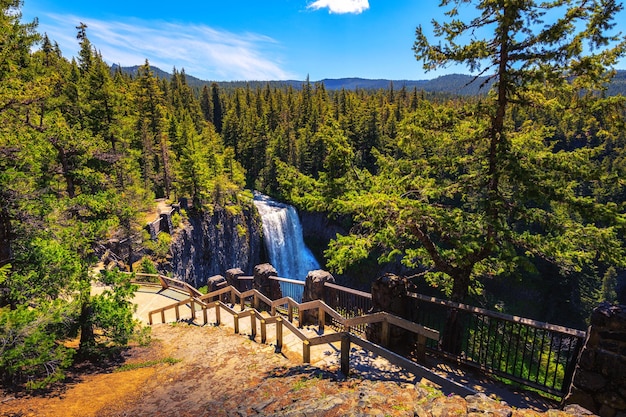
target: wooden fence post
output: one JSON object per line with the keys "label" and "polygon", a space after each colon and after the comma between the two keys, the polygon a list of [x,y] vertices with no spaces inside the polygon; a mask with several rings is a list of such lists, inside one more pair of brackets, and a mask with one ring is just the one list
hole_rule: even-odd
{"label": "wooden fence post", "polygon": [[282,349],[283,341],[283,333],[282,322],[282,318],[278,317],[276,320],[276,353],[280,353]]}
{"label": "wooden fence post", "polygon": [[381,338],[381,345],[385,347],[389,347],[389,338],[390,334],[389,330],[389,323],[386,318],[382,321]]}
{"label": "wooden fence post", "polygon": [[416,354],[418,363],[425,363],[426,355],[426,344],[427,340],[426,336],[422,334],[418,334],[417,337],[417,350]]}
{"label": "wooden fence post", "polygon": [[260,320],[261,334],[261,343],[265,344],[267,339],[266,320],[262,319]]}
{"label": "wooden fence post", "polygon": [[237,334],[239,333],[239,316],[240,315],[237,314],[233,315],[234,325],[234,333]]}
{"label": "wooden fence post", "polygon": [[344,376],[348,378],[349,372],[350,346],[350,338],[348,334],[343,334],[341,338],[341,355],[340,359],[341,371]]}
{"label": "wooden fence post", "polygon": [[220,302],[215,302],[215,306],[216,322],[216,326],[218,326],[221,324],[220,309]]}
{"label": "wooden fence post", "polygon": [[253,340],[256,336],[256,316],[253,314],[250,315],[251,321],[251,337]]}
{"label": "wooden fence post", "polygon": [[309,340],[304,340],[303,343],[303,363],[310,363],[310,348],[311,348]]}

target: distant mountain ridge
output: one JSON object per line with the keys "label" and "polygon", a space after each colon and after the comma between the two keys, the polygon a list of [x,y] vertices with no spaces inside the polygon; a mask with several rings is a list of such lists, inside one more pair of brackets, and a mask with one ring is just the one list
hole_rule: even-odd
{"label": "distant mountain ridge", "polygon": [[[397,90],[404,88],[411,90],[415,88],[420,91],[457,95],[474,95],[485,94],[491,84],[485,84],[487,77],[477,77],[460,74],[442,75],[430,80],[400,80],[378,79],[366,79],[357,77],[333,79],[324,79],[317,81],[311,81],[312,84],[321,83],[329,90],[351,90],[362,89],[369,90],[388,89],[391,85]],[[214,81],[202,80],[186,73],[185,74],[188,85],[200,88],[215,82],[222,88],[235,88],[249,85],[253,87],[267,85],[281,87],[290,86],[299,90],[306,81],[291,80],[271,81]],[[608,89],[608,95],[626,94],[626,70],[618,70]],[[124,73],[136,75],[140,66],[122,67],[114,64],[111,71],[115,71],[119,67]],[[151,65],[151,69],[157,77],[169,80],[172,74]]]}

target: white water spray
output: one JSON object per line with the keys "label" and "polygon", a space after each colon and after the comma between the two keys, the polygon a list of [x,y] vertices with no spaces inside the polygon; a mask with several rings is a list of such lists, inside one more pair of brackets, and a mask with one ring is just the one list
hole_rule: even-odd
{"label": "white water spray", "polygon": [[261,216],[265,244],[269,252],[270,262],[274,267],[280,277],[304,281],[309,271],[319,269],[319,265],[315,258],[303,241],[302,229],[297,212],[294,207],[277,202],[267,196],[254,192],[254,203]]}

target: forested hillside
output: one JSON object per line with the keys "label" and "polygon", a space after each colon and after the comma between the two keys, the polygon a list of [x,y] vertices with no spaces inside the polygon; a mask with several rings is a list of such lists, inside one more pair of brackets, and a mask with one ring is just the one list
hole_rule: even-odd
{"label": "forested hillside", "polygon": [[[485,95],[491,86],[485,76],[480,77],[458,74],[453,74],[438,77],[428,80],[399,80],[354,78],[324,79],[314,83],[324,84],[324,88],[330,91],[343,89],[348,90],[362,89],[367,90],[375,90],[392,88],[423,91],[429,93],[435,93],[451,95]],[[284,81],[214,81],[220,88],[227,91],[234,88],[244,88],[248,86],[252,88],[262,87],[268,84],[272,87],[283,88],[290,86],[295,89],[301,89],[304,82],[295,80],[286,80]],[[626,70],[617,70],[615,75],[607,84],[607,95],[626,95]],[[214,82],[202,80],[191,75],[187,74],[186,79],[189,86],[195,89],[201,89],[205,85],[209,86]],[[135,76],[141,66],[121,67],[114,65],[110,68],[114,72],[118,70],[131,75]],[[151,69],[157,78],[171,79],[172,74],[151,65]]]}
{"label": "forested hillside", "polygon": [[[173,71],[169,79],[157,77],[147,62],[132,73],[110,68],[89,40],[89,27],[77,26],[78,57],[63,57],[55,41],[37,33],[36,25],[20,21],[19,0],[3,0],[0,22],[0,230],[3,257],[0,272],[0,359],[0,377],[9,382],[27,382],[33,387],[60,378],[74,356],[91,357],[138,334],[127,301],[132,289],[126,276],[115,272],[96,277],[91,273],[106,242],[125,239],[135,250],[147,244],[141,229],[156,198],[188,198],[194,210],[211,211],[217,204],[235,212],[251,202],[251,189],[256,189],[308,211],[324,212],[350,232],[331,241],[324,251],[324,267],[349,279],[368,280],[374,264],[399,264],[419,287],[460,301],[467,300],[519,314],[531,311],[535,318],[583,323],[590,308],[602,300],[616,301],[626,262],[626,141],[624,96],[605,94],[607,69],[625,51],[621,42],[613,54],[583,57],[582,50],[558,50],[530,59],[520,51],[485,80],[498,87],[488,95],[455,96],[390,85],[377,89],[330,89],[307,80],[296,86],[253,82],[225,88],[216,83],[193,87],[184,72]],[[416,39],[416,54],[433,68],[442,56],[473,62],[469,53],[488,54],[471,48],[455,53],[435,50],[424,38]],[[92,297],[89,286],[96,279],[112,284],[115,291]],[[573,19],[609,19],[590,10],[569,16]],[[81,340],[77,350],[62,343],[77,337]],[[600,42],[602,36],[592,32],[580,38]],[[499,38],[493,44],[519,48]],[[533,41],[550,43],[543,34]]]}

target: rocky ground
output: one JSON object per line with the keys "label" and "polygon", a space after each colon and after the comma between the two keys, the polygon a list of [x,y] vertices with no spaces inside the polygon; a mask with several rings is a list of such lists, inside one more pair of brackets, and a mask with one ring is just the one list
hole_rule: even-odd
{"label": "rocky ground", "polygon": [[425,385],[416,385],[401,378],[364,378],[357,373],[349,379],[339,379],[337,370],[300,365],[298,354],[275,354],[272,346],[260,344],[225,329],[211,326],[198,327],[181,323],[172,325],[155,325],[152,329],[152,343],[146,347],[133,347],[124,353],[124,362],[105,367],[77,370],[63,387],[47,393],[32,395],[0,392],[0,417],[35,416],[100,417],[111,416],[388,416],[444,417],[470,415],[474,417],[514,417],[535,416],[556,417],[584,414],[582,410],[570,409],[569,414],[553,410],[542,413],[527,409],[516,409],[482,395],[464,398],[447,395]]}

